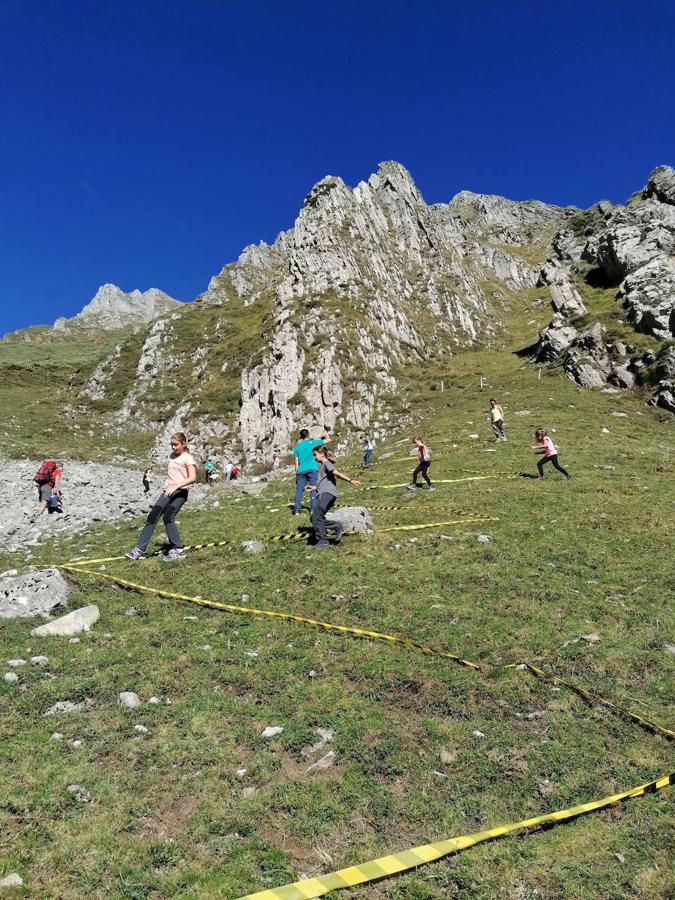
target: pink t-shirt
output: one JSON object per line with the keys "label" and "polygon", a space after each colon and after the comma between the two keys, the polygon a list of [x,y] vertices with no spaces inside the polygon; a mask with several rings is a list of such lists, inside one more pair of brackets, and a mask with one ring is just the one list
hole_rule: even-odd
{"label": "pink t-shirt", "polygon": [[196,464],[193,458],[188,452],[184,452],[178,455],[172,453],[169,458],[168,465],[168,477],[164,484],[164,490],[176,490],[189,476],[188,466]]}
{"label": "pink t-shirt", "polygon": [[544,452],[544,456],[547,458],[557,454],[558,451],[550,437],[545,436],[543,440]]}
{"label": "pink t-shirt", "polygon": [[430,452],[426,446],[427,445],[421,444],[423,445],[418,445],[418,455],[420,462],[430,461]]}

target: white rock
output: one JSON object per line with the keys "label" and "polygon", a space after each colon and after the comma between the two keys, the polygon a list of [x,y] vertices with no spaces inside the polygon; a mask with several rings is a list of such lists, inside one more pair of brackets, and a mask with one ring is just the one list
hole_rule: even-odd
{"label": "white rock", "polygon": [[11,873],[0,880],[0,889],[20,887],[23,886],[24,882],[20,875],[17,873]]}
{"label": "white rock", "polygon": [[261,554],[264,550],[264,543],[259,540],[247,540],[242,542],[241,546],[246,553],[255,554]]}
{"label": "white rock", "polygon": [[88,803],[92,801],[92,795],[86,788],[81,785],[75,784],[71,784],[66,788],[78,802]]}
{"label": "white rock", "polygon": [[16,684],[19,680],[19,676],[14,672],[7,672],[3,677],[5,682],[9,684]]}
{"label": "white rock", "polygon": [[275,726],[267,726],[263,731],[261,735],[264,739],[275,737],[283,732],[283,727]]}
{"label": "white rock", "polygon": [[74,637],[69,639],[68,643],[72,645],[78,644],[81,642],[79,637]]}
{"label": "white rock", "polygon": [[335,761],[335,751],[329,751],[316,762],[307,769],[308,773],[315,771],[325,770],[333,765]]}
{"label": "white rock", "polygon": [[14,577],[14,576],[18,575],[18,570],[14,569],[4,570],[0,575],[0,578]]}
{"label": "white rock", "polygon": [[129,691],[124,691],[119,694],[118,700],[119,704],[128,709],[134,709],[141,705],[140,697],[136,693]]}
{"label": "white rock", "polygon": [[474,730],[472,733],[474,737],[481,738],[485,737],[485,734],[478,730]]}
{"label": "white rock", "polygon": [[58,742],[62,741],[63,737],[63,734],[58,732],[54,732],[51,736],[51,740]]}
{"label": "white rock", "polygon": [[162,702],[161,701],[158,697],[154,696],[153,696],[149,698],[148,703],[152,705],[158,705]]}
{"label": "white rock", "polygon": [[492,542],[493,538],[491,536],[484,534],[478,534],[477,537],[478,542],[483,543],[488,543]]}
{"label": "white rock", "polygon": [[240,778],[244,777],[247,772],[247,768],[245,767],[241,767],[236,770],[236,774],[238,778]]}
{"label": "white rock", "polygon": [[38,636],[68,636],[88,631],[95,622],[99,620],[100,613],[97,605],[93,604],[78,609],[53,621],[32,630],[31,634]]}
{"label": "white rock", "polygon": [[37,655],[39,656],[34,656],[30,658],[31,664],[35,666],[43,667],[47,666],[49,661],[47,656],[41,655]]}
{"label": "white rock", "polygon": [[72,739],[68,741],[68,746],[72,749],[77,749],[81,747],[83,742],[79,739]]}
{"label": "white rock", "polygon": [[601,433],[605,434],[609,434],[610,432],[608,428],[602,426]]}
{"label": "white rock", "polygon": [[149,733],[149,729],[145,726],[139,724],[134,726],[134,730],[139,733],[145,734]]}
{"label": "white rock", "polygon": [[480,435],[475,433],[471,433],[473,434],[469,434],[469,438],[474,440],[479,439]]}
{"label": "white rock", "polygon": [[59,701],[43,713],[44,717],[61,714],[68,714],[81,711],[85,706],[84,702],[74,703],[71,701]]}
{"label": "white rock", "polygon": [[10,668],[14,668],[21,667],[26,665],[26,661],[22,659],[10,659],[12,660],[7,660],[7,664]]}

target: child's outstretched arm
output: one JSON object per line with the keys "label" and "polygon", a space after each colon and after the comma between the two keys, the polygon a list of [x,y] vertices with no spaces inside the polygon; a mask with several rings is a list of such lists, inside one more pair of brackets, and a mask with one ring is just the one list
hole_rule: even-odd
{"label": "child's outstretched arm", "polygon": [[357,480],[352,479],[347,475],[336,470],[335,468],[334,473],[335,477],[347,482],[355,485],[359,485],[361,483]]}

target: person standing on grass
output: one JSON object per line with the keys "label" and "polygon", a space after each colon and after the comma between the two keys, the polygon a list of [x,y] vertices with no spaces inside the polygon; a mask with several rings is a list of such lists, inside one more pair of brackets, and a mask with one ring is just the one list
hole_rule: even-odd
{"label": "person standing on grass", "polygon": [[170,439],[171,452],[168,463],[168,475],[162,492],[152,507],[134,548],[125,554],[128,559],[138,560],[147,558],[146,549],[161,515],[163,519],[171,549],[162,558],[167,561],[185,558],[185,552],[175,520],[178,513],[188,498],[188,487],[197,481],[196,464],[188,449],[185,433],[179,432],[172,435]]}
{"label": "person standing on grass", "polygon": [[564,475],[567,480],[571,480],[572,476],[558,463],[558,452],[552,440],[543,428],[538,428],[534,434],[537,444],[532,445],[532,449],[537,453],[543,456],[537,463],[539,473],[538,480],[544,480],[544,466],[547,462],[551,462],[555,468]]}
{"label": "person standing on grass", "polygon": [[[300,439],[293,449],[293,453],[296,487],[292,514],[296,516],[300,513],[303,493],[308,486],[316,486],[319,467],[313,454],[313,450],[317,447],[322,446],[330,441],[330,436],[323,434],[319,439],[309,439],[309,429],[303,428],[300,432]],[[310,499],[310,505],[312,512],[316,506],[316,493],[312,492]]]}
{"label": "person standing on grass", "polygon": [[493,432],[497,441],[501,440],[506,442],[506,438],[504,426],[504,411],[502,406],[498,404],[495,399],[490,399],[490,419]]}
{"label": "person standing on grass", "polygon": [[341,523],[326,519],[326,514],[336,502],[337,498],[336,478],[354,485],[360,484],[360,482],[337,470],[333,460],[323,446],[314,447],[313,453],[318,469],[318,473],[316,486],[308,485],[306,489],[316,496],[316,504],[312,511],[312,524],[315,534],[316,542],[312,549],[323,549],[329,546],[327,535],[328,530],[333,531],[336,542],[341,539],[344,528]]}
{"label": "person standing on grass", "polygon": [[38,506],[33,516],[28,517],[33,522],[44,513],[48,506],[51,499],[52,495],[61,496],[60,480],[63,472],[63,462],[56,460],[44,460],[34,478],[38,493]]}
{"label": "person standing on grass", "polygon": [[369,467],[375,444],[369,436],[365,433],[360,433],[360,439],[363,444],[364,451],[363,460],[363,464],[362,466],[364,469]]}
{"label": "person standing on grass", "polygon": [[428,470],[431,464],[430,453],[429,449],[420,435],[413,439],[413,443],[417,448],[419,461],[417,466],[413,472],[412,481],[407,487],[410,490],[415,490],[419,488],[418,477],[421,474],[427,484],[427,491],[434,491],[435,489],[428,475]]}

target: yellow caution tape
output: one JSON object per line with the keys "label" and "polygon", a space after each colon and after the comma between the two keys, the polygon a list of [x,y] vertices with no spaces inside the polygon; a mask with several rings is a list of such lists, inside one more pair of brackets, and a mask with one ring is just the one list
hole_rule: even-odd
{"label": "yellow caution tape", "polygon": [[[469,482],[494,478],[499,477],[517,477],[517,473],[509,473],[505,475],[502,473],[474,476],[451,479],[434,479],[433,484],[445,484],[465,482]],[[408,482],[393,484],[380,484],[372,485],[359,489],[359,492],[369,491],[377,489],[387,489],[403,487],[408,487]]]}
{"label": "yellow caution tape", "polygon": [[652,781],[619,793],[569,808],[508,824],[472,834],[459,836],[381,857],[377,859],[331,873],[246,895],[239,900],[306,900],[322,896],[331,891],[363,884],[406,871],[468,849],[481,843],[503,837],[510,834],[547,825],[555,825],[608,807],[624,801],[660,791],[675,783],[675,773],[670,773]]}
{"label": "yellow caution tape", "polygon": [[383,528],[378,528],[376,533],[381,533],[397,531],[411,531],[450,526],[460,524],[483,523],[487,521],[499,521],[498,517],[479,517],[453,520],[447,521],[410,525],[403,525],[391,526]]}
{"label": "yellow caution tape", "polygon": [[675,732],[643,716],[576,685],[554,674],[549,673],[530,663],[524,663],[529,671],[536,676],[554,681],[558,684],[564,686],[591,703],[596,703],[616,711],[641,725],[670,739],[675,739]]}
{"label": "yellow caution tape", "polygon": [[345,634],[350,634],[360,637],[386,641],[420,651],[428,655],[436,655],[480,672],[480,665],[443,650],[424,645],[407,638],[352,626],[338,625],[288,613],[229,604],[196,596],[191,596],[152,587],[123,579],[113,575],[91,570],[74,565],[62,564],[57,567],[64,570],[108,580],[130,589],[172,599],[194,603],[202,606],[240,614],[291,621]]}

